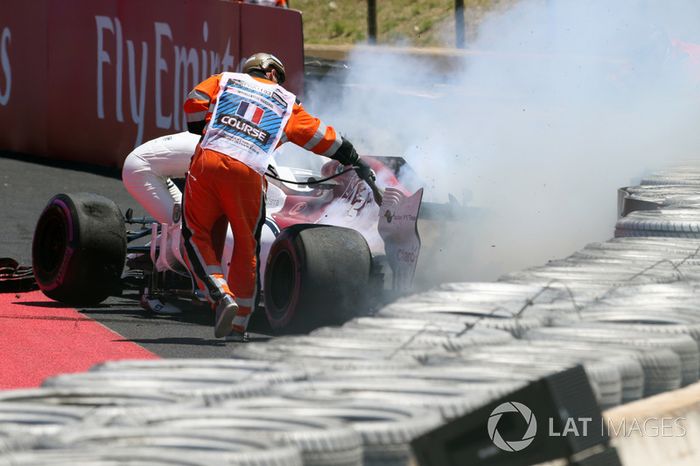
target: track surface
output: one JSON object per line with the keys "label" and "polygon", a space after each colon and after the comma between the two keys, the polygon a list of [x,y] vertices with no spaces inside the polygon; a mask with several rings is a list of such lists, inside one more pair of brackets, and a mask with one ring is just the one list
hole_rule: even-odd
{"label": "track surface", "polygon": [[[189,306],[183,315],[172,317],[146,315],[137,303],[137,294],[127,292],[124,296],[110,299],[97,308],[82,308],[73,311],[58,304],[47,303],[39,291],[31,294],[0,295],[0,339],[4,346],[20,345],[28,342],[17,337],[18,328],[26,327],[24,333],[33,334],[55,344],[71,344],[66,338],[66,333],[72,330],[55,322],[66,322],[66,313],[76,312],[77,316],[93,319],[113,331],[110,338],[105,337],[94,344],[111,347],[108,351],[94,353],[95,360],[119,358],[120,345],[127,341],[146,349],[141,353],[148,356],[148,351],[162,357],[228,357],[235,343],[227,343],[213,337],[213,315],[208,308]],[[0,152],[0,257],[13,257],[26,266],[31,263],[31,242],[36,221],[48,200],[57,193],[86,191],[101,194],[113,200],[124,210],[131,207],[137,216],[143,212],[122,186],[118,171],[65,163],[56,163],[49,160]],[[54,369],[62,371],[84,370],[87,362],[77,357],[72,368],[58,363]],[[36,374],[48,374],[51,370],[35,365]],[[0,387],[9,387],[12,381],[1,380],[4,375],[0,372]],[[18,349],[10,357],[22,359],[23,352]],[[76,352],[84,342],[75,341]],[[137,349],[130,357],[141,354]],[[75,338],[84,338],[82,334],[75,334]],[[31,372],[32,368],[24,367],[24,371]],[[5,348],[3,358],[8,358]],[[26,361],[27,365],[36,364],[30,361]],[[16,324],[21,319],[21,327]],[[19,319],[23,316],[32,318]]]}
{"label": "track surface", "polygon": [[0,352],[3,356],[3,363],[0,367],[0,388],[30,387],[38,385],[47,377],[59,373],[85,371],[97,362],[118,359],[150,359],[158,357],[141,346],[128,341],[98,322],[74,309],[64,307],[47,298],[39,290],[28,293],[16,294],[10,293],[0,294],[0,328],[2,335],[0,342]]}

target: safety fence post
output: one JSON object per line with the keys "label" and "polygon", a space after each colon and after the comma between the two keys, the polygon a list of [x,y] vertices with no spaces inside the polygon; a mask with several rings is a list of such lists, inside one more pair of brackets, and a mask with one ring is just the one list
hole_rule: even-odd
{"label": "safety fence post", "polygon": [[367,10],[368,32],[368,43],[372,44],[376,44],[377,40],[377,27],[376,4],[376,0],[367,0]]}
{"label": "safety fence post", "polygon": [[455,0],[455,23],[456,43],[456,47],[461,49],[465,47],[465,29],[464,6],[464,0]]}

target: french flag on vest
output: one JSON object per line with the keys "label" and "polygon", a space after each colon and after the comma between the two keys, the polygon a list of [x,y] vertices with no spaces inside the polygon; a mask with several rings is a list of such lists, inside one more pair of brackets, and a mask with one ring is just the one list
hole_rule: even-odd
{"label": "french flag on vest", "polygon": [[244,119],[252,122],[255,124],[259,124],[264,114],[264,110],[262,108],[248,102],[243,101],[239,105],[236,114]]}

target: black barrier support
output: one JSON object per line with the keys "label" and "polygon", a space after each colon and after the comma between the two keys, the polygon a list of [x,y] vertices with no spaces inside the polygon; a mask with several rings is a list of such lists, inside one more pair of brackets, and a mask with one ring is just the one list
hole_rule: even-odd
{"label": "black barrier support", "polygon": [[465,17],[464,0],[455,0],[455,31],[456,47],[461,49],[465,48]]}
{"label": "black barrier support", "polygon": [[411,444],[418,463],[422,466],[525,466],[567,457],[571,465],[590,466],[620,466],[620,461],[614,448],[609,445],[609,436],[592,388],[583,367],[579,365],[561,372],[549,375],[537,380],[470,413],[450,421],[442,426],[415,439]]}
{"label": "black barrier support", "polygon": [[373,44],[377,44],[377,23],[376,4],[376,0],[367,0],[367,11],[368,33],[368,43]]}

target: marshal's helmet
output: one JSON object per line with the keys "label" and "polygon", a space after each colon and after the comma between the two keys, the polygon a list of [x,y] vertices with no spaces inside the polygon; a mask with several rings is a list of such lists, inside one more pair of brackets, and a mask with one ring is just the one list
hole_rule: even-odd
{"label": "marshal's helmet", "polygon": [[242,72],[249,74],[253,71],[258,71],[264,73],[266,73],[272,69],[276,70],[278,77],[278,83],[283,84],[286,78],[285,68],[282,62],[278,58],[271,54],[267,53],[255,53],[244,62],[242,66]]}

